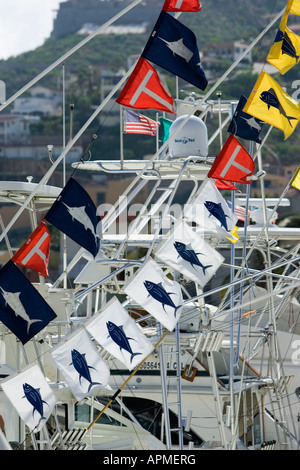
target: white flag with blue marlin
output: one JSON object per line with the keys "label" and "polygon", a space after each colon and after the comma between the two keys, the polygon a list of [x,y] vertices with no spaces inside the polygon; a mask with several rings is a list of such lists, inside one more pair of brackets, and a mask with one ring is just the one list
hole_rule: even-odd
{"label": "white flag with blue marlin", "polygon": [[183,303],[182,291],[179,283],[168,278],[164,272],[156,262],[150,257],[136,273],[132,280],[125,285],[124,289],[125,293],[141,306],[164,326],[170,331],[173,331],[180,317]]}
{"label": "white flag with blue marlin", "polygon": [[198,193],[190,204],[186,205],[184,209],[184,217],[187,219],[196,223],[206,231],[230,239],[235,237],[230,233],[235,230],[237,221],[238,219],[232,211],[216,186],[214,180],[207,178],[200,187]]}
{"label": "white flag with blue marlin", "polygon": [[5,380],[1,383],[2,389],[18,413],[20,417],[29,428],[29,429],[35,433],[40,431],[49,418],[56,403],[56,399],[54,394],[46,380],[38,365],[33,365],[19,372]]}
{"label": "white flag with blue marlin", "polygon": [[90,395],[94,394],[108,385],[110,372],[106,364],[86,331],[80,327],[50,352],[57,366],[61,372],[75,397],[79,401]]}
{"label": "white flag with blue marlin", "polygon": [[204,240],[204,238],[198,235],[196,231],[185,222],[180,220],[175,225],[171,232],[158,248],[154,255],[169,266],[175,269],[191,280],[203,287],[205,286],[222,264],[224,260],[223,256]]}
{"label": "white flag with blue marlin", "polygon": [[135,322],[129,315],[116,297],[113,297],[104,307],[102,311],[92,317],[85,326],[87,330],[102,347],[116,358],[130,370],[134,369],[140,363],[153,351],[154,347]]}
{"label": "white flag with blue marlin", "polygon": [[98,232],[100,227],[100,220],[97,214],[97,210],[92,200],[89,195],[81,185],[71,177],[57,199],[46,214],[45,219],[47,220],[74,241],[87,250],[95,257],[99,251],[100,243],[100,237]]}

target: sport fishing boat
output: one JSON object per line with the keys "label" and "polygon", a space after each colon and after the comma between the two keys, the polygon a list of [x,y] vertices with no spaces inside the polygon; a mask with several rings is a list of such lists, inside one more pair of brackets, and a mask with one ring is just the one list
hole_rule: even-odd
{"label": "sport fishing boat", "polygon": [[[73,174],[63,188],[48,185],[49,178],[61,162],[67,161],[69,151],[108,102],[126,82],[126,97],[135,67],[129,71],[103,101],[57,159],[39,183],[6,181],[0,183],[0,203],[14,203],[18,208],[0,235],[7,244],[9,259],[0,272],[1,305],[0,381],[1,449],[124,450],[297,450],[299,446],[299,320],[299,228],[281,226],[275,223],[282,207],[289,205],[288,189],[297,187],[297,173],[277,198],[266,198],[262,152],[272,126],[245,150],[232,132],[223,146],[223,139],[229,124],[237,124],[238,97],[233,100],[212,99],[213,93],[242,59],[241,55],[209,90],[200,96],[190,93],[187,98],[174,100],[175,114],[167,137],[150,159],[127,160],[121,153],[119,160],[83,160],[72,163]],[[100,173],[132,178],[125,191],[118,196],[116,203],[102,214],[76,179],[79,174],[95,175]],[[48,277],[47,264],[50,246],[50,234],[47,228],[51,224],[61,231],[63,268],[55,282]],[[10,247],[8,233],[24,212],[28,212],[32,233],[16,253]],[[96,35],[99,31],[89,36],[2,105],[0,111]],[[187,56],[187,46],[175,38],[171,41],[163,40],[164,47],[188,63],[194,55]],[[178,21],[171,13],[181,11],[176,2],[166,1],[161,21]],[[21,272],[28,267],[39,272],[39,280],[31,283]],[[249,115],[249,127],[256,130],[269,121]],[[218,158],[210,154],[211,145],[218,139],[221,151]],[[251,197],[251,186],[255,182],[261,197]],[[247,53],[266,32],[267,27],[242,54]],[[206,87],[202,69],[197,70],[201,86]],[[271,22],[268,29],[287,12],[285,8]],[[258,268],[252,261],[254,256],[263,261]],[[291,118],[282,107],[281,114],[292,124]],[[208,119],[219,124],[212,132]],[[140,3],[134,0],[122,13]],[[146,124],[159,127],[148,119]],[[135,212],[133,220],[127,216]]]}

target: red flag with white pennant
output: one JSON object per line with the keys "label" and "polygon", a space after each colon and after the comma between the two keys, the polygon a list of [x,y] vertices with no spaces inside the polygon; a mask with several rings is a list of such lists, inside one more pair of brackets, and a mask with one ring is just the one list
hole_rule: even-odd
{"label": "red flag with white pennant", "polygon": [[208,175],[208,177],[231,182],[238,182],[246,184],[251,184],[253,174],[255,169],[255,165],[253,159],[249,154],[234,136],[230,135],[218,156],[216,158]]}
{"label": "red flag with white pennant", "polygon": [[50,252],[50,234],[46,224],[42,221],[36,228],[30,236],[16,253],[15,253],[11,259],[15,263],[38,272],[40,274],[45,277],[48,277],[48,264]]}
{"label": "red flag with white pennant", "polygon": [[174,12],[197,12],[201,11],[202,7],[202,6],[199,0],[166,0],[162,9],[163,11]]}
{"label": "red flag with white pennant", "polygon": [[174,103],[173,97],[165,90],[156,71],[146,59],[140,58],[122,91],[116,100],[116,102],[124,106],[139,109],[155,109],[164,111],[175,114],[173,109]]}

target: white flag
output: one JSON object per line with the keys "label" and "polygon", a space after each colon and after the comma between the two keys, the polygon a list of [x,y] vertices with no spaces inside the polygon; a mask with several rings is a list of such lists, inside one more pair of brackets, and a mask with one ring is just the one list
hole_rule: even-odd
{"label": "white flag", "polygon": [[159,247],[154,255],[171,267],[175,269],[188,278],[203,287],[204,287],[221,265],[225,259],[201,237],[185,222],[179,221],[175,226],[171,234],[167,238]]}
{"label": "white flag", "polygon": [[121,304],[117,298],[113,298],[106,306],[85,325],[87,330],[102,347],[119,360],[130,370],[134,368],[146,357],[153,351],[154,347],[152,344],[142,332]]}
{"label": "white flag", "polygon": [[49,418],[56,403],[56,398],[39,367],[36,365],[27,368],[1,383],[2,389],[24,422],[34,433],[39,432]]}
{"label": "white flag", "polygon": [[80,328],[72,334],[51,351],[53,358],[75,397],[79,401],[107,386],[109,380],[110,372],[85,329]]}
{"label": "white flag", "polygon": [[173,330],[180,317],[183,301],[181,289],[180,285],[175,281],[170,280],[154,260],[151,257],[136,273],[134,277],[124,288],[125,293],[152,315],[171,332]]}
{"label": "white flag", "polygon": [[238,219],[229,207],[227,203],[215,185],[214,180],[208,179],[204,181],[199,189],[199,194],[193,202],[185,208],[184,215],[188,220],[192,220],[202,227],[209,231],[213,231],[221,236],[232,237],[230,233],[235,227]]}

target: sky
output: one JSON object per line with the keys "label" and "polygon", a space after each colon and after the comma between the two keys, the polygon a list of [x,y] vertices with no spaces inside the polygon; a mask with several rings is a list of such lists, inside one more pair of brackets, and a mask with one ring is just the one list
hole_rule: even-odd
{"label": "sky", "polygon": [[6,59],[24,52],[30,51],[43,44],[46,39],[50,36],[53,28],[53,22],[56,14],[55,10],[59,9],[59,4],[68,0],[0,0],[0,59]]}

